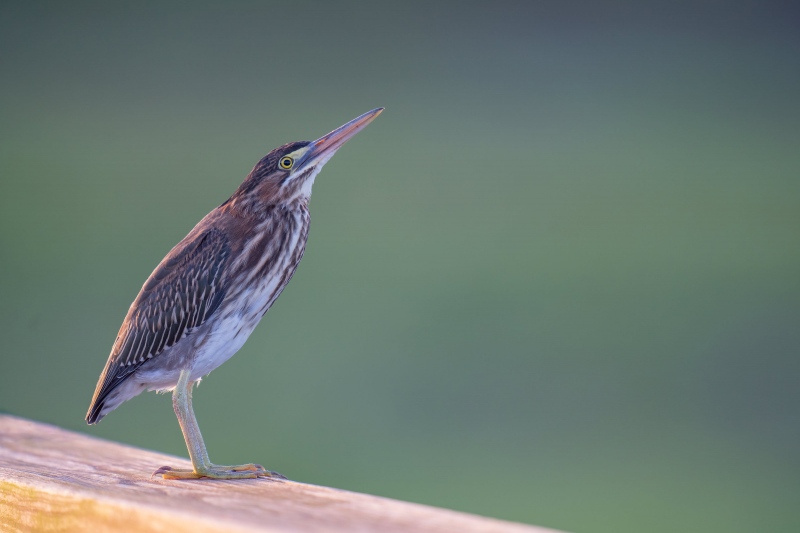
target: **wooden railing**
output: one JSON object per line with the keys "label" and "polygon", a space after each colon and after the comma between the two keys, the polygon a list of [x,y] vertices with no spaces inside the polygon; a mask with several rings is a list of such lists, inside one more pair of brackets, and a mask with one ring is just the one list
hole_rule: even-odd
{"label": "wooden railing", "polygon": [[255,480],[217,481],[208,480],[170,481],[149,477],[154,468],[161,465],[190,466],[186,460],[90,437],[48,425],[0,414],[0,531],[21,532],[37,531],[48,532],[158,531],[167,533],[238,532],[467,532],[545,533],[550,530],[389,499],[291,481]]}

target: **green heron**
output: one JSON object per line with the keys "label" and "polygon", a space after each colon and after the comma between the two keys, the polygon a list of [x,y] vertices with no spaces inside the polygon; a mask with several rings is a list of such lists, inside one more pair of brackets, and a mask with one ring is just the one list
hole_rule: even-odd
{"label": "green heron", "polygon": [[173,406],[186,442],[193,468],[189,470],[164,466],[153,472],[167,479],[283,477],[257,464],[221,466],[210,462],[192,407],[192,389],[195,383],[225,362],[238,351],[291,279],[304,253],[310,222],[308,204],[315,176],[341,146],[382,112],[384,108],[377,108],[360,116],[313,142],[305,141],[288,143],[273,150],[259,161],[230,198],[203,218],[164,258],[146,281],[125,317],[97,385],[86,418],[88,424],[95,424],[122,403],[146,390],[173,391]]}

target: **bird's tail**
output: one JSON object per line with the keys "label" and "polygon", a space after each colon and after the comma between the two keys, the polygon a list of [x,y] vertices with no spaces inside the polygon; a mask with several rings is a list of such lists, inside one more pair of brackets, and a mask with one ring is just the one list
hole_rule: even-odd
{"label": "bird's tail", "polygon": [[88,424],[92,425],[97,423],[107,414],[103,412],[105,405],[105,401],[95,402],[91,404],[85,418]]}
{"label": "bird's tail", "polygon": [[144,384],[132,380],[129,373],[119,375],[110,360],[100,377],[88,411],[85,418],[88,424],[95,424],[124,402],[136,396],[145,390]]}
{"label": "bird's tail", "polygon": [[145,390],[145,385],[128,380],[107,391],[103,391],[102,395],[94,397],[85,418],[88,424],[96,424],[109,413],[126,401],[136,396]]}

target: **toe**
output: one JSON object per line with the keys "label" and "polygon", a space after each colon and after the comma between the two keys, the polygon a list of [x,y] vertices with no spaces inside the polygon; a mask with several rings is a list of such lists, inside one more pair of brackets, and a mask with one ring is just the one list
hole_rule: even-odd
{"label": "toe", "polygon": [[283,480],[287,480],[289,479],[285,476],[277,472],[266,470],[263,471],[258,473],[259,477],[267,477],[272,479]]}
{"label": "toe", "polygon": [[163,475],[163,474],[172,470],[172,467],[168,466],[162,466],[157,469],[151,474],[151,479],[157,475]]}

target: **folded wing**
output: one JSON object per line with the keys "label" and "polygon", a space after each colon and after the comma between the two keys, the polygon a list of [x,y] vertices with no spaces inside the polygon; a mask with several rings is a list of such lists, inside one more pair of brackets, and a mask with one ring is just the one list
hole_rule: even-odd
{"label": "folded wing", "polygon": [[227,240],[221,232],[212,229],[199,235],[191,241],[176,248],[167,256],[150,276],[132,305],[121,327],[104,370],[99,379],[91,405],[86,417],[88,423],[93,424],[102,418],[104,405],[110,394],[139,368],[149,360],[159,356],[204,323],[217,309],[224,296],[220,280],[228,261],[230,250]]}

